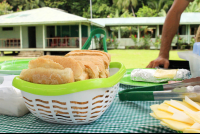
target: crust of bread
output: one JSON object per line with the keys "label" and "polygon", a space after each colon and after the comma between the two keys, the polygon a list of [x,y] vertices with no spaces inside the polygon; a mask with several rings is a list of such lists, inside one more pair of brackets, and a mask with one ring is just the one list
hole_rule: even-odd
{"label": "crust of bread", "polygon": [[73,72],[71,68],[65,68],[64,70],[56,69],[50,69],[52,68],[47,69],[42,67],[38,67],[40,68],[26,69],[22,70],[22,71],[18,77],[26,81],[39,84],[47,84],[51,85],[62,84],[74,82],[74,77]]}
{"label": "crust of bread", "polygon": [[88,73],[90,79],[100,78],[99,77],[99,71],[100,73],[98,66],[96,66],[93,62],[89,61],[80,61],[86,68],[86,73]]}
{"label": "crust of bread", "polygon": [[106,72],[105,70],[107,78],[110,77],[110,73],[108,69],[106,69]]}
{"label": "crust of bread", "polygon": [[64,56],[67,56],[65,57],[74,56],[92,56],[96,58],[98,57],[102,59],[104,62],[105,68],[109,68],[108,67],[110,63],[108,57],[107,59],[107,55],[106,57],[105,55],[101,53],[91,52],[72,52],[74,51],[70,52]]}
{"label": "crust of bread", "polygon": [[65,68],[61,65],[57,63],[50,59],[40,57],[36,59],[30,61],[28,66],[30,70],[31,69],[41,67],[46,68],[59,69],[63,69]]}
{"label": "crust of bread", "polygon": [[79,63],[75,60],[71,58],[67,57],[57,56],[53,56],[45,55],[47,56],[42,56],[42,58],[45,58],[50,59],[57,63],[58,63],[64,67],[65,68],[71,68],[74,73],[74,76],[75,80],[80,78],[83,73],[83,69]]}
{"label": "crust of bread", "polygon": [[94,52],[101,53],[105,55],[106,55],[110,62],[111,62],[111,55],[108,53],[102,51],[96,50],[75,50],[72,52]]}
{"label": "crust of bread", "polygon": [[103,60],[102,59],[98,57],[96,58],[92,56],[69,56],[69,57],[79,61],[90,61],[96,65],[98,66],[100,72],[99,73],[99,78],[106,78],[105,70],[105,66]]}

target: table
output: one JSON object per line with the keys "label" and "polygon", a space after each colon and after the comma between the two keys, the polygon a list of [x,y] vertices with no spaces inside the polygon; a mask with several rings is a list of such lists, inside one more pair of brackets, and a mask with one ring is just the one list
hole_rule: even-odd
{"label": "table", "polygon": [[[152,111],[151,112],[150,106],[154,104],[159,104],[163,101],[143,101],[145,102],[139,101],[120,101],[117,94],[113,103],[99,119],[92,123],[85,125],[65,125],[48,123],[36,117],[31,113],[26,114],[22,117],[13,117],[4,115],[0,115],[0,132],[7,133],[176,133],[176,131],[171,130],[168,128],[161,125],[160,126],[160,122],[149,115]],[[127,88],[131,88],[131,86],[121,85],[119,91],[123,90]]]}

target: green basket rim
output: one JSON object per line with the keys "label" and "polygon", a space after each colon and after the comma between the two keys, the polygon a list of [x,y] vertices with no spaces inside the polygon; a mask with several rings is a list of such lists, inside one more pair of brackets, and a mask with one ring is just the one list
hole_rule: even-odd
{"label": "green basket rim", "polygon": [[83,91],[100,88],[108,88],[113,86],[117,84],[124,75],[126,71],[126,69],[124,65],[122,63],[118,62],[111,62],[109,67],[112,68],[119,68],[119,71],[113,75],[107,78],[92,79],[81,81],[70,83],[65,84],[53,85],[37,84],[25,81],[19,78],[19,76],[16,76],[13,81],[12,85],[16,88],[22,91],[37,95],[48,96],[57,96],[61,95],[70,94]]}

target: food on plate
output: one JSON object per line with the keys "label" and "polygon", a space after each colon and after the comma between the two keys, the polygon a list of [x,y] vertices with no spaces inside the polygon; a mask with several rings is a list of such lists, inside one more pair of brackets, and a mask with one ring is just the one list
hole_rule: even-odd
{"label": "food on plate", "polygon": [[89,56],[97,58],[101,58],[104,62],[105,66],[105,68],[108,68],[110,61],[110,60],[107,56],[107,55],[100,52],[95,52],[91,51],[93,52],[88,52],[85,50],[83,51],[74,51],[76,52],[72,51],[65,55],[66,57],[73,56]]}
{"label": "food on plate", "polygon": [[134,81],[153,82],[156,83],[162,82],[175,81],[182,81],[182,80],[190,78],[190,71],[189,71],[186,69],[134,69],[131,73],[131,79]]}
{"label": "food on plate", "polygon": [[197,102],[195,102],[186,96],[185,95],[185,99],[183,101],[179,101],[175,100],[165,101],[159,105],[158,104],[150,106],[150,107],[153,112],[149,114],[156,119],[160,120],[160,124],[162,125],[170,128],[177,131],[181,131],[184,133],[189,133],[200,132],[200,104]]}
{"label": "food on plate", "polygon": [[111,55],[108,53],[102,51],[94,50],[75,50],[72,52],[94,52],[101,53],[105,55],[106,55],[110,62],[111,60]]}
{"label": "food on plate", "polygon": [[169,78],[173,79],[177,73],[178,69],[168,69],[170,70],[162,69],[156,69],[156,70],[153,76],[156,78],[162,78],[160,79],[165,78]]}
{"label": "food on plate", "polygon": [[46,55],[30,61],[28,66],[29,68],[22,71],[20,75],[20,78],[27,81],[40,84],[61,84],[68,83],[85,80],[90,79],[104,78],[108,78],[110,75],[108,68],[108,67],[110,63],[110,54],[96,50],[78,50],[70,52],[64,56],[52,56]]}
{"label": "food on plate", "polygon": [[62,70],[60,69],[54,69],[48,68],[48,69],[41,67],[37,67],[39,68],[28,69],[24,69],[20,74],[19,78],[20,78],[27,81],[34,83],[43,84],[61,84],[74,82],[74,78],[72,69],[70,68],[66,68]]}
{"label": "food on plate", "polygon": [[72,58],[79,61],[87,61],[91,62],[97,66],[98,66],[99,72],[99,78],[106,78],[107,76],[106,75],[106,71],[104,63],[102,59],[98,57],[84,56],[69,56],[69,58]]}

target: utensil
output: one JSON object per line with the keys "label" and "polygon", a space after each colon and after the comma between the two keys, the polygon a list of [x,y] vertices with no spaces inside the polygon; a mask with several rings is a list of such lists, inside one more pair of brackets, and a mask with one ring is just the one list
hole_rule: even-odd
{"label": "utensil", "polygon": [[138,87],[131,89],[127,89],[122,91],[118,93],[121,101],[151,101],[158,100],[175,99],[180,99],[184,98],[185,95],[189,96],[191,99],[197,96],[198,92],[198,90],[192,92],[190,91],[188,92],[187,88],[184,88],[184,87],[200,85],[200,77],[196,77],[196,78],[187,79],[182,81],[183,82],[168,84],[161,85],[146,87]]}

